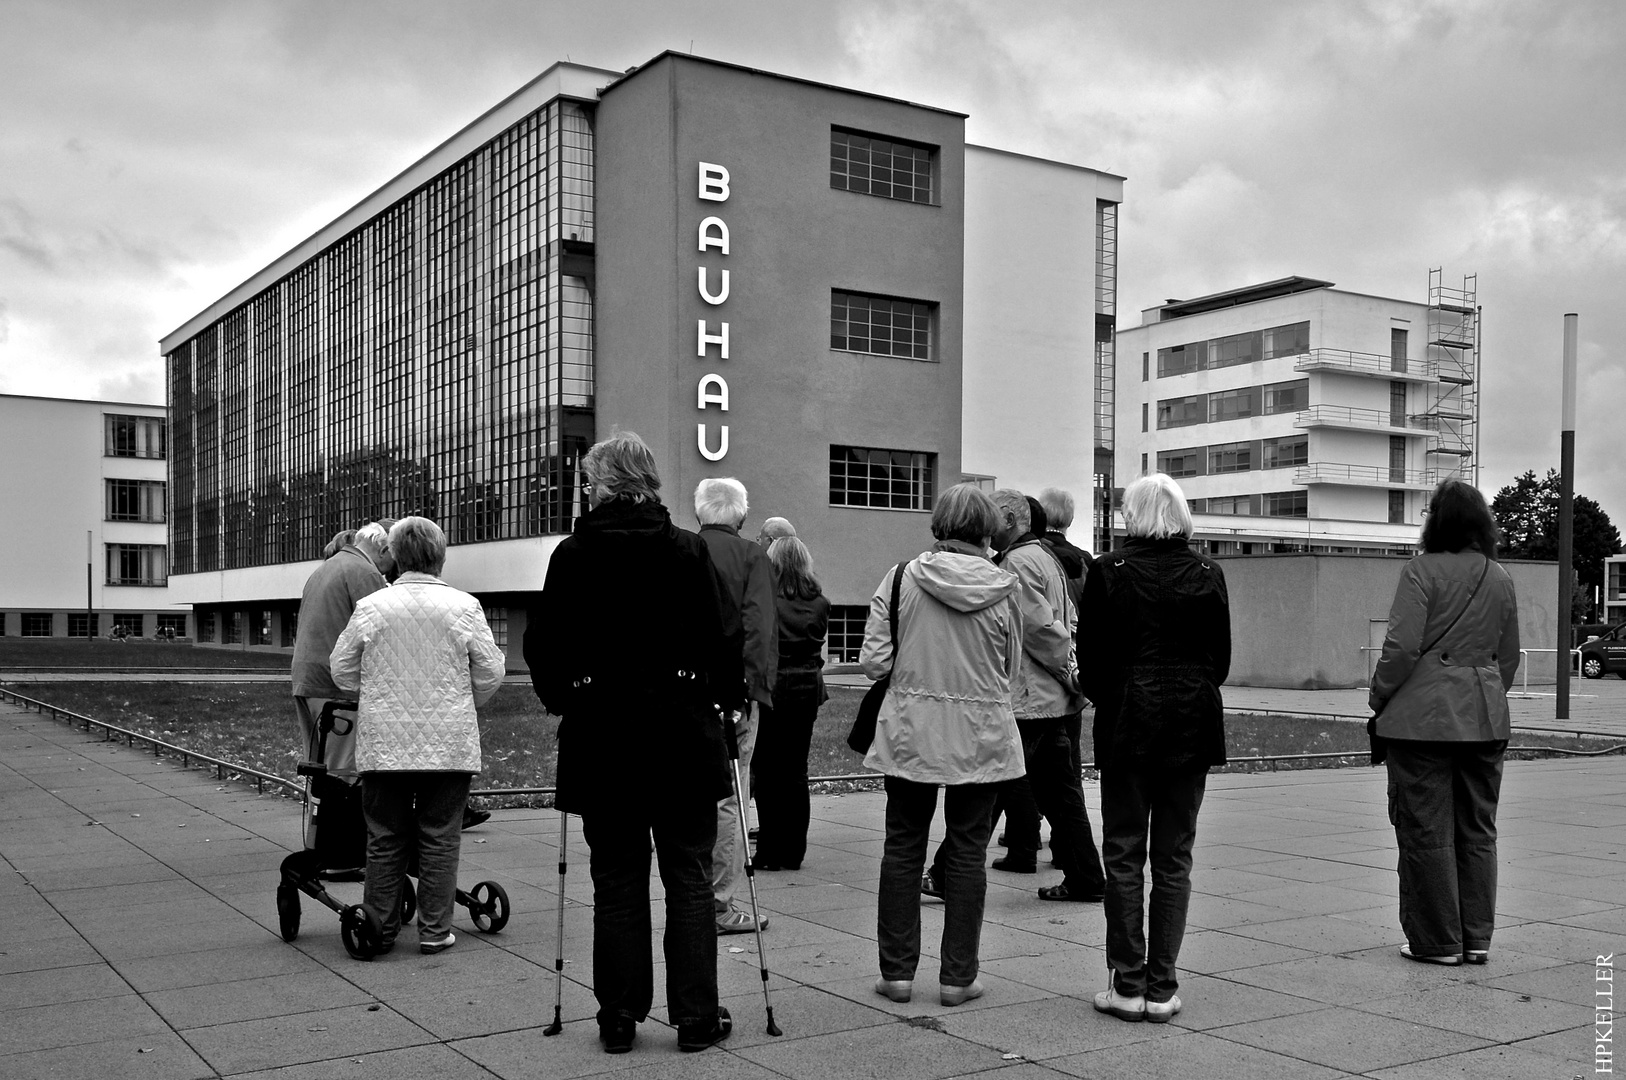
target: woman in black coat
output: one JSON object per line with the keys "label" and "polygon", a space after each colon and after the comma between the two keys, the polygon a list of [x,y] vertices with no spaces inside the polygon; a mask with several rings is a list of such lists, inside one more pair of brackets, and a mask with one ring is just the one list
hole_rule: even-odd
{"label": "woman in black coat", "polygon": [[627,1052],[653,998],[649,880],[652,837],[665,892],[668,1008],[682,1050],[700,1050],[726,1037],[731,1025],[717,998],[715,926],[709,877],[718,801],[732,790],[719,709],[738,708],[743,684],[739,652],[725,647],[717,577],[704,541],[674,526],[658,495],[660,483],[652,453],[637,434],[620,433],[592,447],[582,461],[589,509],[552,554],[540,603],[529,613],[524,650],[536,691],[548,712],[560,715],[556,807],[582,816],[594,888],[594,985],[601,1039],[610,1053]]}
{"label": "woman in black coat", "polygon": [[773,540],[767,552],[775,577],[778,659],[772,706],[761,711],[754,764],[755,792],[760,830],[754,865],[760,871],[798,870],[805,856],[810,815],[807,764],[812,734],[819,708],[828,696],[822,677],[829,604],[812,572],[812,560],[805,545],[793,535]]}
{"label": "woman in black coat", "polygon": [[[1094,745],[1101,786],[1107,958],[1112,976],[1109,988],[1095,996],[1095,1008],[1125,1020],[1165,1022],[1180,1011],[1176,963],[1185,928],[1196,823],[1209,767],[1226,763],[1221,692],[1231,658],[1228,594],[1220,567],[1188,546],[1193,526],[1182,490],[1169,476],[1157,473],[1135,481],[1124,493],[1123,512],[1128,536],[1123,548],[1099,557],[1086,580],[1079,624],[1079,659],[1083,690],[1095,702]],[[1143,876],[1149,853],[1152,877],[1149,917],[1143,909]]]}

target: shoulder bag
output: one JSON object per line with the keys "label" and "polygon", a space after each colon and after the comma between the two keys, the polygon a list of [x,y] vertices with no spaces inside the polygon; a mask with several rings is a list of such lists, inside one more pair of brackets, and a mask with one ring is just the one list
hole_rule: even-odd
{"label": "shoulder bag", "polygon": [[[1488,572],[1490,559],[1486,556],[1481,573],[1462,608],[1445,628],[1419,652],[1419,661],[1437,646],[1447,636],[1471,605]],[[1387,755],[1386,739],[1376,733],[1376,721],[1379,715],[1375,714],[1367,721],[1367,726],[1372,766],[1385,763]]]}
{"label": "shoulder bag", "polygon": [[[849,747],[856,753],[867,754],[873,742],[876,732],[880,708],[890,685],[891,675],[890,671],[869,687],[860,703],[855,720],[846,740]],[[898,614],[901,578],[908,562],[900,562],[895,568],[889,607],[889,623],[893,653],[893,666],[895,670],[899,644]]]}

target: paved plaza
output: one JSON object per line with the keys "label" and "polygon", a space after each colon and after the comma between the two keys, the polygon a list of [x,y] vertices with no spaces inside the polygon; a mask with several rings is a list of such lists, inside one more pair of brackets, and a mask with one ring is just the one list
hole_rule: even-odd
{"label": "paved plaza", "polygon": [[[1334,1078],[1565,1078],[1593,1074],[1596,959],[1626,942],[1626,760],[1617,757],[1509,763],[1503,791],[1499,928],[1488,967],[1447,969],[1411,964],[1398,957],[1393,838],[1386,820],[1384,774],[1368,768],[1213,776],[1201,820],[1189,933],[1182,956],[1184,1012],[1168,1025],[1127,1024],[1092,1012],[1088,999],[1106,983],[1100,906],[1040,903],[1032,891],[1061,877],[991,873],[981,959],[985,998],[951,1010],[935,1003],[940,904],[924,908],[924,957],[915,1003],[897,1006],[873,994],[875,898],[883,798],[871,793],[815,797],[812,843],[803,871],[760,875],[773,1000],[783,1038],[766,1036],[754,940],[720,939],[720,983],[737,1028],[721,1049],[679,1055],[661,998],[628,1056],[600,1052],[590,991],[590,887],[576,818],[570,833],[563,1035],[541,1036],[552,1015],[558,815],[546,810],[503,811],[464,838],[462,881],[499,880],[513,899],[514,917],[502,935],[480,938],[460,910],[457,947],[433,958],[406,947],[368,964],[345,955],[334,916],[307,899],[299,941],[280,940],[273,899],[279,861],[299,840],[299,807],[8,706],[0,710],[0,896],[10,917],[0,950],[0,1076],[187,1080],[194,1077],[383,1078],[819,1078],[1075,1077]],[[1095,786],[1086,786],[1093,821],[1099,821]]]}

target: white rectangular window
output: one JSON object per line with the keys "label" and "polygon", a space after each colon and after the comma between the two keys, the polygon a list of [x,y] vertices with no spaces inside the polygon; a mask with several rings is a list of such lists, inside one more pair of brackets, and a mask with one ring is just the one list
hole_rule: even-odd
{"label": "white rectangular window", "polygon": [[829,490],[831,506],[923,511],[933,508],[936,454],[916,451],[857,447],[831,446],[830,452]]}
{"label": "white rectangular window", "polygon": [[106,479],[106,521],[162,522],[166,521],[166,483],[162,481],[119,479]]}
{"label": "white rectangular window", "polygon": [[834,350],[865,353],[927,361],[935,359],[933,345],[933,325],[936,305],[929,302],[885,297],[833,290],[831,296],[831,320],[830,347]]}
{"label": "white rectangular window", "polygon": [[167,421],[162,417],[121,414],[104,414],[105,436],[104,454],[109,457],[164,458],[167,452]]}
{"label": "white rectangular window", "polygon": [[167,581],[167,549],[163,545],[106,544],[106,584],[125,586],[164,586]]}
{"label": "white rectangular window", "polygon": [[857,192],[894,200],[929,204],[933,203],[933,176],[936,147],[832,127],[830,147],[830,182],[833,189]]}

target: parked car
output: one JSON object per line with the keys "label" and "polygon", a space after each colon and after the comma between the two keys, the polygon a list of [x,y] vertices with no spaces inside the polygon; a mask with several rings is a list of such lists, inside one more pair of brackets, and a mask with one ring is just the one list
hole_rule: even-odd
{"label": "parked car", "polygon": [[1579,664],[1582,675],[1587,678],[1601,678],[1608,673],[1613,673],[1626,680],[1626,621],[1609,629],[1602,634],[1582,644],[1579,648],[1580,655]]}

